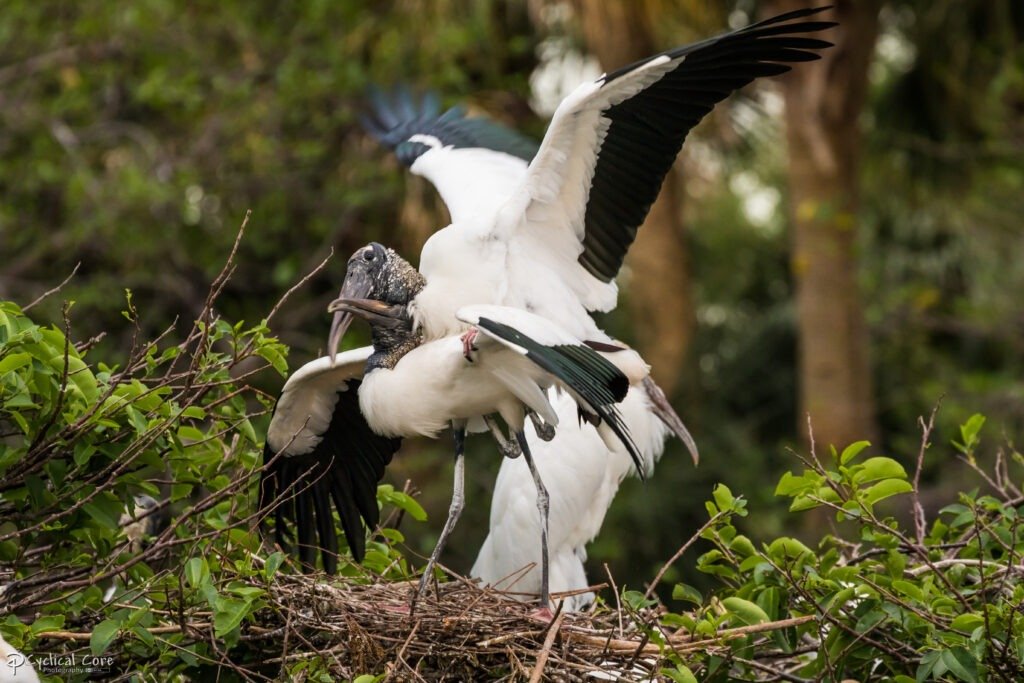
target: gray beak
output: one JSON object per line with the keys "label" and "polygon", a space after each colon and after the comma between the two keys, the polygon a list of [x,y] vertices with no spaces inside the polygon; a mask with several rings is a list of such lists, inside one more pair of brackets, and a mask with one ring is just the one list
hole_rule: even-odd
{"label": "gray beak", "polygon": [[[372,280],[366,272],[360,269],[354,270],[350,267],[337,300],[348,299],[365,299],[371,294],[373,286]],[[328,351],[333,363],[341,340],[353,320],[353,312],[346,310],[340,310],[333,305],[337,302],[333,302],[328,310],[334,313],[328,343]]]}

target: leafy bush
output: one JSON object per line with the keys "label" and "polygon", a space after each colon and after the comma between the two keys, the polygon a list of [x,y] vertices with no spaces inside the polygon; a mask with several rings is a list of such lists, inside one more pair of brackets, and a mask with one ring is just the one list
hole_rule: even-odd
{"label": "leafy bush", "polygon": [[[775,494],[791,499],[790,511],[826,510],[838,525],[813,548],[794,538],[782,537],[758,547],[736,529],[734,520],[747,514],[746,503],[720,484],[707,508],[713,518],[701,535],[715,546],[697,560],[698,570],[716,576],[723,586],[709,601],[685,583],[675,586],[674,599],[698,603],[696,611],[664,614],[657,630],[665,645],[663,652],[678,665],[665,673],[679,680],[690,680],[694,670],[710,681],[765,678],[784,673],[786,680],[892,680],[901,683],[930,680],[1021,680],[1024,675],[1024,624],[1018,612],[1024,595],[1020,517],[1024,496],[1009,475],[1007,459],[1001,456],[992,475],[984,474],[995,494],[963,493],[928,523],[915,487],[932,427],[927,424],[913,479],[892,457],[861,457],[867,442],[857,442],[821,462],[812,451],[800,474],[786,473],[779,482]],[[954,444],[963,460],[975,467],[974,456],[984,418],[976,415],[961,427],[961,441]],[[682,642],[704,639],[702,655],[680,654],[672,639]],[[896,507],[882,502],[895,497],[910,504],[910,525],[895,517]],[[722,640],[723,627],[741,632],[734,640]],[[1023,458],[1014,451],[1010,459],[1019,466]]]}
{"label": "leafy bush", "polygon": [[[287,349],[270,335],[266,318],[256,325],[232,324],[213,314],[214,303],[230,272],[229,266],[213,284],[205,309],[180,343],[170,343],[171,329],[154,341],[134,343],[128,357],[116,365],[91,360],[88,351],[92,343],[74,344],[70,336],[72,306],[65,304],[64,330],[37,324],[13,302],[0,302],[0,633],[17,648],[36,656],[113,655],[114,670],[160,679],[185,671],[194,676],[208,666],[244,667],[264,659],[261,640],[241,637],[243,622],[252,623],[272,607],[266,596],[270,581],[287,558],[262,548],[254,509],[265,427],[273,399],[247,384],[253,375],[269,367],[285,375]],[[389,542],[403,540],[396,530],[383,529],[381,540],[369,543],[366,567],[344,566],[343,573],[356,578],[376,573],[405,578],[408,568]],[[409,496],[382,485],[378,498],[422,518],[422,510]],[[138,317],[129,292],[124,317],[135,327]],[[87,677],[85,670],[66,672],[69,679]],[[156,501],[155,506],[139,506],[143,495]]]}

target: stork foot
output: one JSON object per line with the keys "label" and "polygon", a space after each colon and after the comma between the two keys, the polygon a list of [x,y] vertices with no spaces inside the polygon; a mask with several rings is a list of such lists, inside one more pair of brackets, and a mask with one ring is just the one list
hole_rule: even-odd
{"label": "stork foot", "polygon": [[546,623],[550,623],[554,618],[554,614],[548,605],[547,606],[539,607],[531,611],[528,616],[529,618]]}
{"label": "stork foot", "polygon": [[529,415],[537,435],[542,441],[549,442],[554,439],[556,432],[555,427],[545,422],[535,413],[531,411]]}
{"label": "stork foot", "polygon": [[510,441],[504,441],[499,444],[499,450],[502,456],[507,458],[514,459],[519,457],[522,453],[522,452],[517,443]]}
{"label": "stork foot", "polygon": [[462,342],[464,356],[468,362],[473,362],[472,353],[473,351],[477,351],[478,349],[473,343],[478,333],[477,328],[472,327],[459,337]]}

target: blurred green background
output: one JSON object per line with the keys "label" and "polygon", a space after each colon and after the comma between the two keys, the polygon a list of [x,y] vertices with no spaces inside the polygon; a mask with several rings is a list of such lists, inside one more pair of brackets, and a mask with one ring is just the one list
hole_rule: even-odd
{"label": "blurred green background", "polygon": [[[0,296],[26,305],[79,269],[62,290],[33,309],[36,320],[59,322],[61,301],[73,299],[72,328],[76,340],[107,333],[88,354],[94,362],[122,361],[132,332],[121,313],[130,288],[148,337],[195,317],[225,259],[247,208],[253,214],[219,313],[231,320],[264,318],[279,297],[334,249],[335,257],[275,317],[273,329],[291,348],[291,368],[319,354],[327,335],[326,304],[339,288],[348,254],[372,239],[392,245],[414,261],[425,237],[448,222],[443,206],[426,183],[410,176],[358,126],[359,106],[368,85],[408,83],[541,138],[554,94],[598,73],[615,54],[650,53],[751,22],[796,3],[687,1],[428,0],[182,3],[165,0],[69,2],[8,0],[0,13]],[[971,480],[946,446],[970,413],[987,414],[987,454],[1010,449],[1024,422],[1024,51],[1024,4],[1013,0],[897,0],[840,4],[840,11],[870,13],[875,25],[861,34],[855,23],[842,39],[867,53],[866,96],[851,118],[857,131],[855,235],[849,253],[868,331],[863,344],[873,385],[856,433],[909,466],[918,450],[917,418],[943,400],[925,479],[937,502]],[[694,470],[680,445],[672,441],[651,482],[626,481],[590,554],[590,576],[602,581],[605,561],[619,583],[637,587],[707,518],[702,503],[719,480],[753,501],[746,531],[753,537],[810,531],[820,518],[790,518],[773,498],[774,481],[796,462],[786,449],[805,450],[800,351],[814,332],[794,302],[796,264],[786,126],[798,126],[779,80],[756,84],[720,107],[691,135],[665,191],[675,197],[659,243],[636,258],[654,258],[659,269],[626,264],[621,308],[601,321],[608,329],[658,359],[654,368],[701,447],[703,462]],[[409,479],[431,515],[428,524],[404,524],[411,550],[426,554],[439,532],[450,494],[450,447],[446,440],[407,444],[387,476],[400,488]],[[477,436],[469,460],[469,507],[442,561],[457,570],[468,570],[486,531],[489,491],[499,464],[489,440]],[[686,304],[653,321],[643,307],[651,293]],[[823,81],[840,96],[849,84],[841,73]],[[260,387],[276,393],[282,380],[267,370]],[[684,560],[678,571],[699,584]]]}

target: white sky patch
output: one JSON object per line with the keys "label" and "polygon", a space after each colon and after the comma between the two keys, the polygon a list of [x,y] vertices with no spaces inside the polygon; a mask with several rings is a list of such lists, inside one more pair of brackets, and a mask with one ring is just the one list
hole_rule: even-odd
{"label": "white sky patch", "polygon": [[899,29],[892,27],[886,27],[884,23],[883,28],[878,37],[875,46],[875,57],[872,61],[869,71],[869,77],[872,83],[880,83],[895,74],[901,74],[907,72],[913,65],[917,56],[916,49]]}
{"label": "white sky patch", "polygon": [[784,113],[785,105],[784,99],[778,89],[764,87],[759,91],[760,103],[767,115],[777,119],[781,119]]}
{"label": "white sky patch", "polygon": [[538,65],[530,76],[531,96],[531,107],[540,115],[551,116],[561,101],[581,83],[594,81],[603,73],[596,59],[574,49],[566,38],[552,37],[544,40],[538,47]]}
{"label": "white sky patch", "polygon": [[736,30],[743,28],[751,23],[751,18],[746,12],[737,9],[729,13],[728,20],[729,29]]}
{"label": "white sky patch", "polygon": [[732,175],[729,180],[730,190],[740,199],[742,210],[749,223],[765,232],[774,233],[778,230],[778,222],[773,219],[781,201],[781,194],[778,189],[764,184],[756,174],[750,171],[742,171]]}

